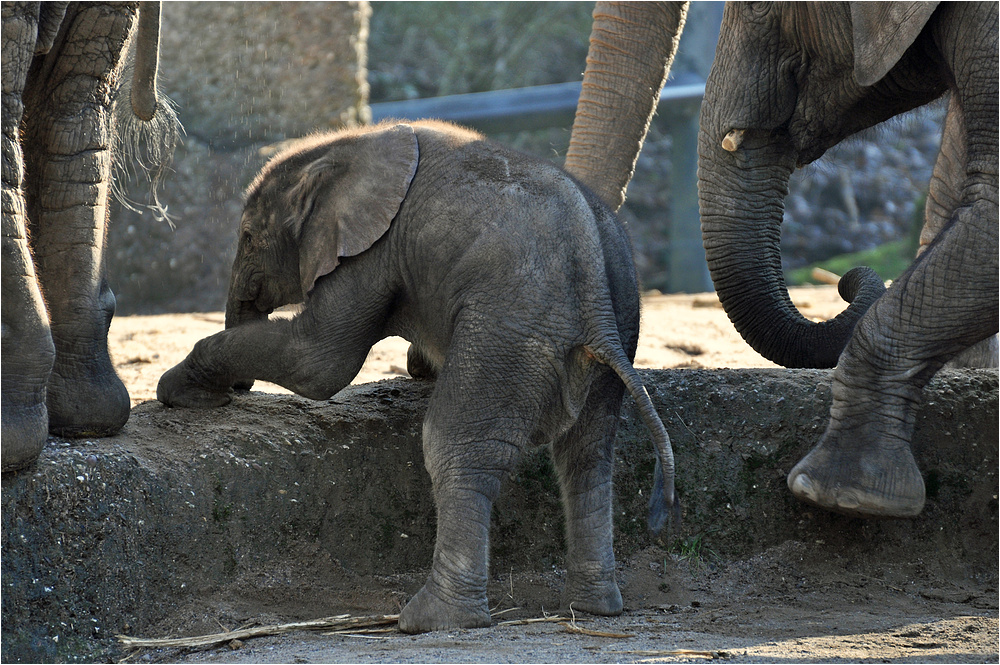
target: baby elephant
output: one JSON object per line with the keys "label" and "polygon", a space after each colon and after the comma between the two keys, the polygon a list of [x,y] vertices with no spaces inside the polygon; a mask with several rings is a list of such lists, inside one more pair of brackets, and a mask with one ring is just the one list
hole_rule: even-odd
{"label": "baby elephant", "polygon": [[[441,122],[383,125],[314,136],[272,160],[249,188],[231,280],[225,330],[198,342],[186,359],[161,377],[156,396],[166,405],[186,407],[220,406],[229,402],[233,386],[247,387],[256,379],[271,381],[312,399],[326,399],[351,383],[374,343],[393,334],[411,341],[410,372],[437,376],[423,428],[423,450],[437,509],[436,541],[429,579],[401,612],[398,626],[407,633],[491,625],[487,594],[489,516],[502,482],[526,447],[550,443],[565,503],[568,552],[564,606],[605,616],[623,611],[612,547],[612,485],[613,445],[624,389],[633,396],[656,444],[658,461],[649,524],[656,531],[677,514],[670,441],[631,362],[638,342],[639,296],[629,241],[618,219],[594,196],[557,167],[493,144],[478,133]],[[305,301],[304,309],[292,319],[267,320],[274,307]]]}

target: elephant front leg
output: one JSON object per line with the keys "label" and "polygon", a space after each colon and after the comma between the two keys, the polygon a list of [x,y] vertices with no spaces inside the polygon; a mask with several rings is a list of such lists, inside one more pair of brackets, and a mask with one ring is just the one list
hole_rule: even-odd
{"label": "elephant front leg", "polygon": [[[81,154],[61,159],[50,158],[43,172],[65,171],[66,182],[49,181],[32,215],[35,222],[34,247],[40,283],[47,302],[55,351],[55,362],[47,391],[50,432],[62,436],[104,436],[116,433],[127,420],[130,409],[129,395],[113,366],[108,347],[107,336],[116,305],[115,298],[103,276],[103,256],[107,208],[107,183],[110,176],[110,157],[107,152],[84,150]],[[98,182],[88,187],[72,181],[76,172],[90,174]]]}
{"label": "elephant front leg", "polygon": [[2,134],[0,138],[2,153],[2,286],[2,399],[0,403],[2,410],[2,454],[0,458],[4,472],[20,469],[35,461],[48,436],[48,414],[46,406],[46,388],[54,360],[54,351],[47,314],[37,282],[36,274],[28,245],[23,159],[20,132],[23,111],[22,98],[38,32],[38,7],[15,3],[2,3],[3,41]]}
{"label": "elephant front leg", "polygon": [[[23,215],[23,201],[18,190],[9,189],[6,181],[3,186],[4,204],[3,218],[2,295],[2,429],[2,468],[4,472],[20,469],[34,461],[42,449],[48,436],[48,415],[46,405],[46,389],[54,359],[54,351],[45,308],[38,289],[24,232]],[[7,210],[8,203],[13,204],[14,210]]]}
{"label": "elephant front leg", "polygon": [[945,362],[974,343],[997,333],[998,289],[996,284],[998,228],[997,203],[994,195],[958,209],[955,222],[941,232],[941,236],[861,319],[835,370],[830,424],[817,446],[790,471],[788,486],[797,498],[831,510],[857,516],[910,517],[921,512],[925,499],[924,482],[910,450],[922,388]]}
{"label": "elephant front leg", "polygon": [[[945,120],[939,152],[930,183],[925,208],[925,222],[920,235],[920,245],[917,253],[918,257],[929,249],[937,236],[947,225],[961,205],[962,192],[967,174],[966,133],[962,107],[955,94],[951,96]],[[945,368],[996,368],[1000,363],[1000,346],[997,335],[993,335],[960,353],[948,361]]]}
{"label": "elephant front leg", "polygon": [[867,385],[855,375],[869,373],[872,369],[845,361],[835,369],[831,421],[820,441],[792,470],[788,477],[789,490],[800,500],[836,512],[859,517],[913,517],[921,512],[925,499],[924,483],[910,448],[920,391],[909,385]]}
{"label": "elephant front leg", "polygon": [[310,399],[327,399],[350,383],[362,366],[373,343],[373,336],[364,331],[355,330],[346,322],[344,335],[329,334],[338,332],[329,321],[315,322],[309,315],[291,320],[281,319],[258,321],[237,326],[200,340],[185,359],[161,377],[157,387],[157,399],[168,406],[205,408],[225,405],[230,401],[233,385],[250,385],[257,379],[274,383]]}

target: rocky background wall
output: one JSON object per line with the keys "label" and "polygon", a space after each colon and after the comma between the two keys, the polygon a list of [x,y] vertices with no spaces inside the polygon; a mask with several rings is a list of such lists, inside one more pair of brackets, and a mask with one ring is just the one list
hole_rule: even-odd
{"label": "rocky background wall", "polygon": [[[582,77],[591,25],[592,4],[579,2],[354,2],[260,3],[168,2],[164,4],[160,69],[162,88],[175,101],[187,134],[159,194],[174,226],[119,205],[113,208],[108,257],[111,285],[117,295],[120,314],[221,310],[235,246],[242,192],[278,142],[310,132],[367,120],[367,104],[574,81]],[[792,177],[781,240],[785,270],[909,237],[915,242],[902,253],[912,255],[922,212],[921,202],[935,159],[945,107],[940,101],[846,142]],[[621,214],[633,237],[637,264],[644,287],[671,292],[672,203],[676,189],[669,155],[678,141],[666,112],[651,127]],[[709,75],[722,13],[722,2],[693,2],[671,76]],[[531,132],[509,132],[493,138],[561,165],[569,139],[569,127]],[[127,188],[138,205],[147,201],[148,188],[138,181]]]}
{"label": "rocky background wall", "polygon": [[223,309],[242,205],[242,192],[279,142],[318,130],[333,129],[368,121],[366,51],[370,7],[367,2],[266,2],[244,3],[202,2],[164,2],[162,7],[160,88],[175,104],[186,133],[174,156],[173,169],[159,187],[159,200],[166,206],[170,221],[157,219],[143,204],[148,202],[148,186],[140,179],[126,184],[127,195],[134,205],[114,204],[108,246],[109,279],[117,297],[119,314]]}

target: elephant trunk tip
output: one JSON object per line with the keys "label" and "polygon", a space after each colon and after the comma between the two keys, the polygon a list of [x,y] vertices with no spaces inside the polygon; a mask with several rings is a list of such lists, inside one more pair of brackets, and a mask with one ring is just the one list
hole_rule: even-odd
{"label": "elephant trunk tip", "polygon": [[858,302],[865,305],[865,309],[886,291],[885,284],[876,272],[868,267],[856,267],[847,272],[838,282],[838,292],[845,302],[852,303]]}
{"label": "elephant trunk tip", "polygon": [[722,148],[729,152],[734,152],[739,149],[744,137],[745,130],[741,129],[732,129],[724,138],[722,142]]}

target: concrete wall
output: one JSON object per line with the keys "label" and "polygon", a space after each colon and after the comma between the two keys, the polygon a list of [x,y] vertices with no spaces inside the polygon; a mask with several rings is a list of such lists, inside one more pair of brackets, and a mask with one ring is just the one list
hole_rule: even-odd
{"label": "concrete wall", "polygon": [[163,4],[161,26],[160,87],[174,102],[187,135],[175,153],[173,168],[160,187],[160,200],[166,207],[174,228],[141,208],[148,200],[148,187],[140,177],[125,188],[137,211],[116,203],[112,208],[108,258],[109,280],[118,298],[119,313],[163,311],[202,311],[223,308],[244,190],[269,155],[272,144],[319,130],[334,129],[368,120],[367,35],[370,10],[367,2],[241,3],[205,2],[168,2]]}

